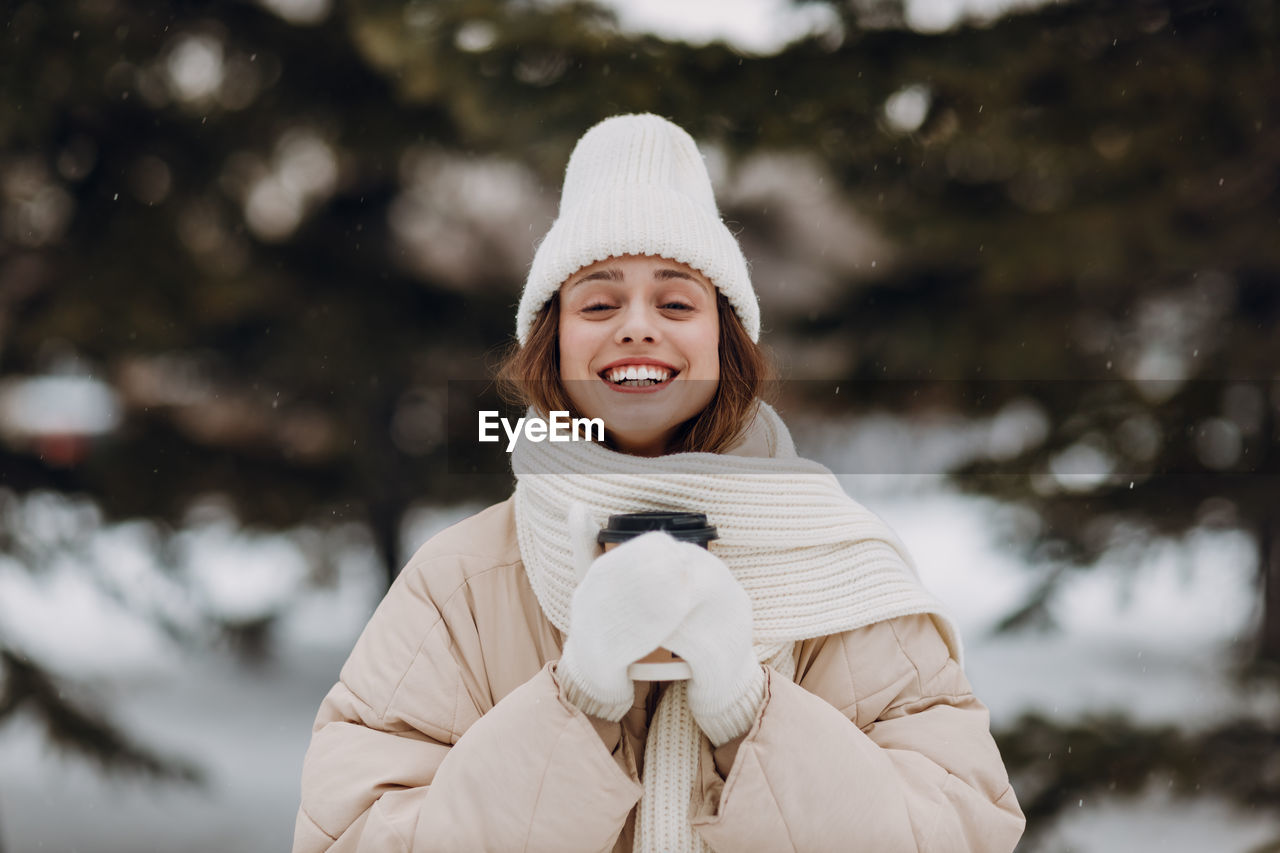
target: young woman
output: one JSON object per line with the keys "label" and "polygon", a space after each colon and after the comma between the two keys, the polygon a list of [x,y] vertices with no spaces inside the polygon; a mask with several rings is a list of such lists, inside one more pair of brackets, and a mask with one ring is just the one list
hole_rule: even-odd
{"label": "young woman", "polygon": [[[436,535],[413,557],[372,618],[319,711],[304,768],[294,851],[978,851],[1013,850],[1025,824],[988,727],[987,710],[973,695],[960,666],[960,640],[936,600],[921,588],[904,547],[879,519],[844,494],[829,471],[797,456],[781,418],[756,398],[767,367],[758,345],[759,313],[744,258],[719,218],[703,161],[687,133],[656,115],[609,118],[583,135],[569,161],[558,219],[537,250],[516,317],[519,346],[502,370],[539,416],[562,410],[605,422],[605,442],[520,442],[513,455],[514,496]],[[710,551],[652,532],[600,554],[594,536],[609,514],[655,509],[704,512],[720,532]],[[687,681],[631,681],[627,666],[659,646],[680,655],[692,671]]]}

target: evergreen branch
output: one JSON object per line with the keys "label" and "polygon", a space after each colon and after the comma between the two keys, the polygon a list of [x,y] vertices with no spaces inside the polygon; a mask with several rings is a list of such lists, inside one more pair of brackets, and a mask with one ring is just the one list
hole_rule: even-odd
{"label": "evergreen branch", "polygon": [[1068,807],[1102,796],[1137,796],[1146,791],[1154,780],[1164,781],[1173,795],[1185,797],[1215,795],[1246,808],[1274,810],[1280,801],[1280,722],[1241,717],[1202,731],[1187,731],[1172,725],[1154,726],[1133,721],[1123,714],[1086,715],[1066,723],[1035,713],[1022,716],[1014,725],[995,734],[1004,760],[1014,782],[1028,825],[1028,837],[1044,832]]}
{"label": "evergreen branch", "polygon": [[177,781],[197,785],[204,783],[204,775],[198,766],[186,759],[159,754],[138,743],[111,721],[66,699],[64,690],[51,675],[9,649],[0,649],[0,659],[5,675],[0,696],[0,721],[26,707],[44,726],[50,742],[62,750],[75,753],[98,764],[103,771],[131,773],[159,780]]}

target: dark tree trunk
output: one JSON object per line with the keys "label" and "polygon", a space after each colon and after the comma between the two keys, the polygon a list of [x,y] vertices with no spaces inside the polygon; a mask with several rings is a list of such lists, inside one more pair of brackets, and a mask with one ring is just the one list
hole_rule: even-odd
{"label": "dark tree trunk", "polygon": [[403,507],[393,506],[388,502],[382,502],[370,508],[369,519],[376,550],[383,564],[387,589],[393,583],[402,566],[402,558],[400,540],[400,524],[403,513]]}
{"label": "dark tree trunk", "polygon": [[[1255,660],[1257,664],[1280,665],[1280,507],[1272,500],[1263,507],[1257,528],[1258,568],[1260,574],[1263,609]],[[1278,426],[1274,406],[1268,405],[1263,407],[1263,418],[1260,432],[1262,439],[1259,450],[1263,472],[1272,472],[1280,468],[1280,460],[1275,458]],[[1280,478],[1268,473],[1263,475],[1273,484]],[[1264,385],[1259,389],[1267,400],[1269,390]]]}
{"label": "dark tree trunk", "polygon": [[405,460],[391,439],[391,429],[396,407],[396,396],[393,392],[385,390],[396,386],[383,381],[368,407],[369,419],[367,423],[369,466],[365,475],[367,516],[375,547],[383,565],[387,588],[392,584],[402,568],[404,556],[401,543],[401,525],[409,500],[410,489],[407,481]]}
{"label": "dark tree trunk", "polygon": [[1280,523],[1274,514],[1263,518],[1258,530],[1258,555],[1262,586],[1263,612],[1258,644],[1257,661],[1271,664],[1280,664],[1280,535]]}

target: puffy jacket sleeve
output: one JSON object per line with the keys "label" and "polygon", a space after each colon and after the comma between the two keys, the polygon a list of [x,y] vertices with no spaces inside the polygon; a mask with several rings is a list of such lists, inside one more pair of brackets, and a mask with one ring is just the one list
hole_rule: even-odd
{"label": "puffy jacket sleeve", "polygon": [[372,618],[319,711],[304,764],[293,850],[297,853],[353,851],[384,853],[503,850],[610,851],[641,793],[633,758],[623,738],[612,754],[593,721],[562,699],[551,666],[531,658],[531,678],[500,697],[492,697],[465,584],[437,603],[419,575],[406,569]]}
{"label": "puffy jacket sleeve", "polygon": [[1001,853],[1014,850],[1025,823],[989,728],[988,711],[974,696],[960,666],[952,658],[929,616],[908,616],[816,641],[801,649],[798,684],[769,669],[765,703],[748,734],[717,749],[713,758],[725,782],[705,788],[693,824],[709,845],[721,851],[907,851]]}

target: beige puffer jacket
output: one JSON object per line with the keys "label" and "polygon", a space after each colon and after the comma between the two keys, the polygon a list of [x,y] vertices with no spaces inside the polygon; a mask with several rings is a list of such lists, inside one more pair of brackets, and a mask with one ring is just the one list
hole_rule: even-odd
{"label": "beige puffer jacket", "polygon": [[[661,685],[637,683],[635,705],[619,725],[588,717],[562,698],[554,675],[564,638],[545,618],[527,581],[516,540],[513,501],[508,499],[436,535],[416,553],[374,614],[319,711],[304,764],[294,853],[426,851],[631,851],[648,719],[656,706]],[[1013,850],[1025,823],[989,729],[988,715],[927,616],[908,616],[797,645],[796,683],[768,670],[765,702],[751,730],[714,751],[706,740],[694,806],[696,830],[715,851],[871,851],[977,851],[991,853]]]}

